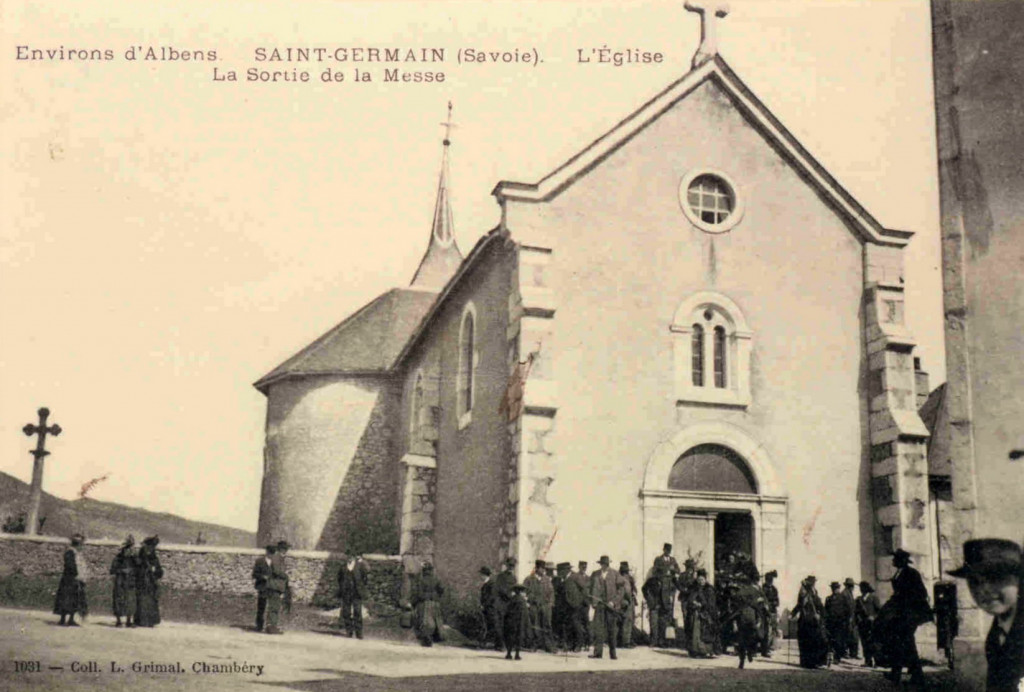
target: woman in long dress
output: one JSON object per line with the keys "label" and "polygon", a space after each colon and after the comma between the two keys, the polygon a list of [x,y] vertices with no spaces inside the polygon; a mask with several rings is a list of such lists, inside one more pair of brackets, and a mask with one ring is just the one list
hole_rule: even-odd
{"label": "woman in long dress", "polygon": [[112,609],[116,619],[116,627],[122,627],[121,617],[125,618],[124,626],[134,627],[134,617],[136,608],[135,577],[135,570],[136,554],[134,548],[134,537],[129,535],[113,560],[109,571],[113,578],[113,588]]}
{"label": "woman in long dress", "polygon": [[159,607],[159,580],[163,577],[163,572],[155,549],[160,540],[156,535],[145,539],[141,548],[138,553],[135,565],[135,585],[137,601],[135,617],[136,626],[153,627],[161,622]]}
{"label": "woman in long dress", "polygon": [[415,627],[421,642],[424,646],[430,646],[435,642],[443,642],[442,631],[443,623],[439,600],[443,593],[444,589],[437,579],[431,564],[427,562],[422,568],[421,573],[413,589],[412,602],[416,614]]}
{"label": "woman in long dress", "polygon": [[691,657],[698,658],[712,658],[714,651],[714,642],[717,637],[717,613],[716,600],[714,588],[707,584],[706,571],[702,569],[697,572],[696,585],[691,591],[687,600],[684,633],[686,647]]}
{"label": "woman in long dress", "polygon": [[827,664],[828,646],[823,623],[823,605],[814,587],[816,579],[812,574],[802,582],[797,604],[794,612],[798,620],[798,644],[801,666],[807,668],[815,668]]}
{"label": "woman in long dress", "polygon": [[76,612],[84,619],[88,611],[85,588],[85,583],[88,575],[87,568],[81,549],[84,543],[85,537],[80,534],[76,534],[71,537],[71,545],[64,553],[62,574],[56,595],[53,612],[60,616],[59,626],[79,626],[75,621]]}

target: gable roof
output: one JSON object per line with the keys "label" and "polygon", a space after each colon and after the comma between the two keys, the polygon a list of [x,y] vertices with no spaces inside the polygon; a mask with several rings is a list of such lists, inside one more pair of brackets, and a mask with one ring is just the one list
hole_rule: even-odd
{"label": "gable roof", "polygon": [[753,93],[719,55],[715,56],[669,86],[562,165],[534,184],[506,181],[500,181],[491,193],[500,201],[545,202],[555,197],[625,144],[652,122],[706,81],[712,81],[725,91],[734,104],[820,194],[869,242],[898,246],[907,245],[913,232],[885,228],[834,179],[828,172],[796,139]]}
{"label": "gable roof", "polygon": [[367,304],[256,382],[253,386],[265,394],[271,384],[285,378],[315,375],[360,374],[385,374],[394,364],[397,357],[437,297],[437,292],[396,288],[388,291]]}

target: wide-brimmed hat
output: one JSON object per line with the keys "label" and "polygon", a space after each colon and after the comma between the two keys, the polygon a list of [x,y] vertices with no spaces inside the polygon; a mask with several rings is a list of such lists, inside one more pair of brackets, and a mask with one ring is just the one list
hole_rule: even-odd
{"label": "wide-brimmed hat", "polygon": [[913,562],[912,558],[910,553],[903,549],[898,549],[892,552],[893,561],[904,561],[909,564]]}
{"label": "wide-brimmed hat", "polygon": [[143,540],[143,544],[152,546],[156,547],[159,543],[159,535],[153,535],[155,536],[148,537]]}
{"label": "wide-brimmed hat", "polygon": [[843,586],[837,581],[834,581],[830,583],[830,588],[833,589],[839,589]]}
{"label": "wide-brimmed hat", "polygon": [[859,587],[864,591],[868,593],[874,592],[874,589],[869,582],[865,581],[860,581]]}
{"label": "wide-brimmed hat", "polygon": [[546,566],[546,562],[543,560],[535,560],[535,569],[544,569]]}
{"label": "wide-brimmed hat", "polygon": [[810,583],[815,583],[816,581],[816,576],[814,575],[808,575],[804,580]]}
{"label": "wide-brimmed hat", "polygon": [[277,544],[277,549],[280,550],[287,550],[291,549],[289,543],[285,540],[280,540]]}
{"label": "wide-brimmed hat", "polygon": [[606,555],[602,555],[598,561],[598,563],[602,565],[602,566],[606,566],[610,565],[610,558]]}
{"label": "wide-brimmed hat", "polygon": [[844,585],[847,586],[852,586],[850,587],[856,586],[856,583],[852,578],[848,577],[844,580]]}
{"label": "wide-brimmed hat", "polygon": [[557,564],[556,568],[559,572],[563,571],[567,571],[571,569],[571,563],[567,562],[562,562]]}
{"label": "wide-brimmed hat", "polygon": [[487,576],[491,576],[492,574],[492,570],[487,566],[482,566],[479,571],[480,574]]}
{"label": "wide-brimmed hat", "polygon": [[1002,539],[974,539],[965,542],[963,547],[964,563],[960,568],[950,571],[951,576],[965,578],[973,576],[996,576],[1012,574],[1021,575],[1022,557],[1021,547],[1013,541]]}

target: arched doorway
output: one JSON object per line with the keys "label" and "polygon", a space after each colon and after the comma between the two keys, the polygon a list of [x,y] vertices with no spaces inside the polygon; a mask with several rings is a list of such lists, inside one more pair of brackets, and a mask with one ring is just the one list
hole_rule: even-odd
{"label": "arched doorway", "polygon": [[[711,578],[725,567],[730,560],[742,558],[754,559],[755,551],[754,516],[749,508],[726,508],[700,509],[692,507],[681,507],[673,519],[673,547],[680,560],[690,557],[707,569]],[[707,493],[757,496],[757,482],[747,462],[731,448],[720,444],[706,443],[692,447],[681,455],[672,467],[668,479],[668,490],[684,493]]]}
{"label": "arched doorway", "polygon": [[663,543],[670,543],[680,564],[690,554],[701,553],[701,561],[713,579],[715,564],[727,559],[730,552],[748,553],[762,573],[775,568],[783,578],[786,572],[787,501],[766,448],[744,430],[729,423],[711,421],[694,424],[682,429],[658,446],[647,463],[641,497],[643,515],[644,571],[661,552]]}

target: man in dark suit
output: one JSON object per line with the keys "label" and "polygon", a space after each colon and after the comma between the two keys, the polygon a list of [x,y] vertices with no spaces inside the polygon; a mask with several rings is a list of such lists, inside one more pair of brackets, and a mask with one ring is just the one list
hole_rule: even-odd
{"label": "man in dark suit", "polygon": [[[497,575],[494,580],[494,598],[495,618],[504,626],[508,609],[514,597],[513,587],[517,584],[515,569],[517,562],[515,557],[510,557],[505,560],[504,570]],[[504,628],[502,635],[504,639]]]}
{"label": "man in dark suit", "polygon": [[285,561],[285,557],[290,545],[282,540],[277,543],[275,552],[272,556],[270,562],[271,571],[266,584],[267,603],[266,622],[267,626],[265,630],[266,634],[283,634],[283,630],[279,626],[279,620],[283,602],[287,597],[289,589],[289,581]]}
{"label": "man in dark suit", "polygon": [[847,599],[851,615],[847,627],[846,649],[847,655],[851,658],[859,658],[858,649],[858,636],[854,613],[855,611],[856,595],[855,591],[856,583],[851,577],[847,577],[844,582],[844,588],[841,594]]}
{"label": "man in dark suit", "polygon": [[590,658],[602,658],[603,644],[607,640],[611,659],[617,659],[616,646],[617,632],[622,616],[623,607],[627,597],[628,584],[619,572],[610,569],[610,560],[608,556],[602,556],[599,561],[601,568],[591,575],[590,599],[594,608],[593,630],[594,644],[594,651]]}
{"label": "man in dark suit", "polygon": [[338,577],[339,589],[338,593],[341,600],[341,613],[340,617],[349,637],[363,638],[362,627],[362,615],[363,601],[369,596],[368,574],[364,563],[356,555],[341,564]]}
{"label": "man in dark suit", "polygon": [[885,676],[890,680],[898,683],[904,666],[910,674],[912,684],[924,685],[923,673],[914,638],[917,627],[933,619],[925,586],[919,572],[910,565],[912,561],[910,554],[902,549],[897,549],[893,554],[892,564],[897,569],[892,579],[893,594],[885,607],[891,610],[890,635],[892,670]]}
{"label": "man in dark suit", "polygon": [[576,627],[581,632],[580,647],[584,651],[591,643],[590,622],[590,581],[587,569],[588,563],[584,561],[578,561],[578,571],[570,575],[569,579],[575,583],[582,597],[576,610]]}
{"label": "man in dark suit", "polygon": [[495,603],[497,596],[496,592],[495,579],[489,566],[482,566],[479,573],[483,578],[480,588],[480,604],[485,625],[484,628],[485,632],[482,638],[482,642],[485,646],[488,636],[494,639],[494,649],[498,651],[504,650],[503,628],[504,624],[502,618],[498,616],[498,611]]}
{"label": "man in dark suit", "polygon": [[257,595],[256,631],[262,632],[264,628],[266,607],[267,607],[267,592],[266,585],[271,573],[270,561],[276,550],[276,545],[266,545],[265,550],[265,555],[257,558],[252,571],[252,577]]}
{"label": "man in dark suit", "polygon": [[974,539],[966,542],[963,547],[965,565],[949,574],[966,579],[972,596],[978,607],[994,617],[985,645],[985,652],[988,665],[986,691],[991,692],[1015,692],[1021,688],[1021,682],[1024,677],[1024,618],[1020,606],[1020,592],[1024,576],[1021,547],[1012,541],[1000,539]]}

